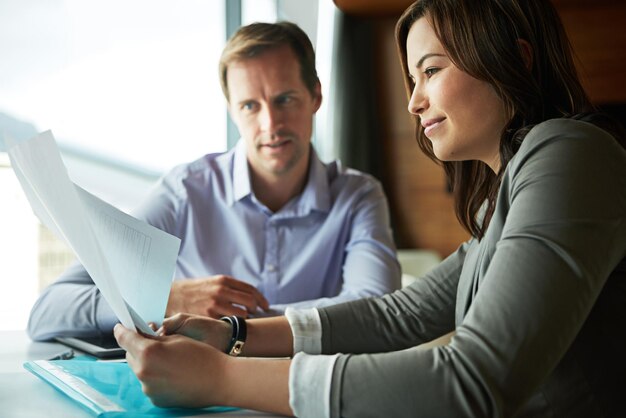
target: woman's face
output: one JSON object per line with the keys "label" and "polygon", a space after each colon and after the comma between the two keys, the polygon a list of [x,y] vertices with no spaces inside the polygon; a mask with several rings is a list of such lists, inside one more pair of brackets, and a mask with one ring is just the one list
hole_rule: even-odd
{"label": "woman's face", "polygon": [[477,160],[483,161],[497,173],[500,167],[499,150],[500,136],[507,122],[506,114],[503,102],[489,84],[474,78],[459,69],[452,63],[429,22],[426,18],[421,18],[412,25],[407,38],[407,64],[410,76],[415,84],[408,106],[409,112],[419,117],[426,136],[432,143],[434,153],[439,160],[446,161]]}

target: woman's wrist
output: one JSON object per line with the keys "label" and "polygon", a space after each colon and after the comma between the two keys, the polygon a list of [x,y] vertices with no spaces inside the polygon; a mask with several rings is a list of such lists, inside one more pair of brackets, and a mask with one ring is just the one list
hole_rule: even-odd
{"label": "woman's wrist", "polygon": [[270,412],[289,416],[293,415],[289,405],[289,377],[290,359],[276,359],[246,358],[229,356],[224,354],[221,358],[220,374],[221,378],[219,394],[220,400],[224,405]]}
{"label": "woman's wrist", "polygon": [[231,316],[225,316],[219,319],[230,325],[231,331],[231,335],[225,352],[232,356],[237,356],[241,354],[246,341],[247,333],[247,327],[245,319],[242,317],[233,315]]}
{"label": "woman's wrist", "polygon": [[232,326],[228,323],[218,319],[219,324],[218,325],[219,328],[217,334],[217,339],[215,343],[215,348],[224,353],[226,353],[231,339],[232,331]]}
{"label": "woman's wrist", "polygon": [[218,374],[220,381],[219,387],[221,392],[219,395],[220,403],[226,406],[234,406],[241,407],[240,402],[237,398],[238,387],[239,385],[237,379],[242,377],[236,375],[237,371],[236,362],[241,359],[227,355],[223,350],[220,356],[221,361],[220,362],[221,366]]}

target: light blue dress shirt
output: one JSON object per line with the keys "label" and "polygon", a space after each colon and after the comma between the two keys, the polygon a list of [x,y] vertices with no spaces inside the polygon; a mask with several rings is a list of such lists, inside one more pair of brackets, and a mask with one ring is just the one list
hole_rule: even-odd
{"label": "light blue dress shirt", "polygon": [[[240,141],[234,149],[222,154],[210,154],[191,163],[176,167],[161,179],[145,202],[132,215],[180,238],[182,242],[176,267],[175,279],[195,278],[221,274],[229,275],[251,284],[260,290],[270,302],[273,313],[282,313],[288,305],[302,308],[326,306],[363,297],[383,295],[400,287],[400,272],[390,227],[387,201],[378,181],[366,174],[344,167],[338,162],[322,163],[312,148],[307,181],[304,190],[275,213],[259,202],[252,191],[244,141]],[[110,332],[117,319],[82,266],[74,265],[44,291],[33,307],[27,330],[33,339],[40,340],[62,335],[87,335]]]}

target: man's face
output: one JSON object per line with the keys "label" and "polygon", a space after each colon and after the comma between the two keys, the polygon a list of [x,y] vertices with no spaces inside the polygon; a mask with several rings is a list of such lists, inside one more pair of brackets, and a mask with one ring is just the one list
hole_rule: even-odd
{"label": "man's face", "polygon": [[267,179],[280,177],[290,174],[306,175],[312,130],[313,116],[321,105],[321,94],[319,82],[313,96],[300,77],[300,65],[293,51],[287,45],[265,51],[256,57],[234,62],[228,66],[227,79],[230,97],[229,104],[229,112],[246,144],[247,150],[247,159],[253,175],[261,176]]}

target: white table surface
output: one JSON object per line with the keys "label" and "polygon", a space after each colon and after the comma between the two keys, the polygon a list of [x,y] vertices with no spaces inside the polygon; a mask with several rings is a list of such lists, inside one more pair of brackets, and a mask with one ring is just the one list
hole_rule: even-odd
{"label": "white table surface", "polygon": [[[83,409],[63,394],[42,380],[25,370],[22,365],[24,361],[47,359],[67,350],[69,348],[57,343],[36,343],[31,341],[24,331],[0,331],[0,416],[14,418],[81,418],[94,417],[87,410]],[[254,411],[240,410],[227,413],[196,415],[193,417],[278,417],[275,415],[262,413]]]}

